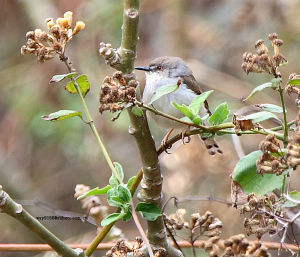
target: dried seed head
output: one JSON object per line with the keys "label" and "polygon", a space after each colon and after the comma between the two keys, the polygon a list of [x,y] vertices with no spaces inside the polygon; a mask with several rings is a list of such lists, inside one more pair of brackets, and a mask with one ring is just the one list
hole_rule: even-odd
{"label": "dried seed head", "polygon": [[68,19],[66,18],[58,18],[56,21],[56,22],[61,29],[67,29],[69,28]]}
{"label": "dried seed head", "polygon": [[85,28],[85,23],[81,21],[77,21],[74,29],[73,30],[72,35],[75,35],[79,32]]}
{"label": "dried seed head", "polygon": [[272,41],[275,45],[279,47],[283,45],[283,41],[279,39],[276,39]]}
{"label": "dried seed head", "polygon": [[66,18],[68,22],[68,24],[67,28],[71,28],[73,19],[73,13],[70,11],[64,13],[64,18]]}
{"label": "dried seed head", "polygon": [[258,49],[263,45],[264,45],[264,40],[261,39],[259,40],[255,43],[255,48]]}

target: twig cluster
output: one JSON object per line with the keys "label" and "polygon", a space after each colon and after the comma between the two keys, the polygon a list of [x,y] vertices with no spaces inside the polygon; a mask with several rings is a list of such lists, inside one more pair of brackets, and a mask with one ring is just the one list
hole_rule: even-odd
{"label": "twig cluster", "polygon": [[128,256],[127,253],[133,253],[134,256],[139,257],[144,257],[146,256],[142,250],[143,242],[143,241],[141,238],[137,237],[136,238],[132,245],[131,243],[127,242],[123,239],[118,240],[114,246],[108,251],[106,253],[104,256],[105,257],[126,257]]}

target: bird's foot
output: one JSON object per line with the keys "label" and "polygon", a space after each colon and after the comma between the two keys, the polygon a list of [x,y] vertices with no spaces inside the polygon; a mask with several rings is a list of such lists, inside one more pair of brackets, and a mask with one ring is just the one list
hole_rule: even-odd
{"label": "bird's foot", "polygon": [[[190,131],[190,127],[188,125],[187,129],[186,129],[181,132],[181,137],[183,144],[185,144],[190,143],[191,139],[192,138],[188,135],[185,134]],[[187,141],[185,141],[185,137],[187,137]]]}
{"label": "bird's foot", "polygon": [[162,141],[161,144],[161,146],[166,153],[169,154],[170,154],[168,151],[169,148],[170,150],[171,146],[172,145],[167,145],[167,142],[174,129],[171,129],[165,136]]}

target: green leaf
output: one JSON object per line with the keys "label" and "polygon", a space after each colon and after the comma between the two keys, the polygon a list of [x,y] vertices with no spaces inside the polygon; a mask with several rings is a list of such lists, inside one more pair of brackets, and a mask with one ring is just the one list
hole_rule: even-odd
{"label": "green leaf", "polygon": [[164,86],[163,86],[159,88],[158,89],[154,95],[153,96],[150,102],[149,101],[149,105],[150,105],[154,102],[159,99],[163,96],[171,93],[175,91],[179,88],[177,84],[169,84]]}
{"label": "green leaf", "polygon": [[275,87],[275,89],[279,87],[282,80],[280,79],[282,78],[275,78],[271,80],[271,82],[274,89]]}
{"label": "green leaf", "polygon": [[117,196],[125,203],[129,203],[131,201],[132,197],[130,192],[128,188],[122,185],[119,185],[117,188],[117,194],[118,194]]}
{"label": "green leaf", "polygon": [[277,113],[281,113],[283,112],[283,108],[279,106],[272,104],[257,104],[259,105],[256,105],[264,111],[274,112]]}
{"label": "green leaf", "polygon": [[[122,182],[124,178],[124,174],[123,169],[120,163],[116,162],[112,163],[114,164],[116,171],[118,175],[121,180]],[[112,175],[109,180],[109,184],[113,187],[115,187],[119,185],[120,183],[118,179],[117,179],[113,173],[112,174]]]}
{"label": "green leaf", "polygon": [[140,117],[144,116],[143,115],[143,112],[141,108],[137,106],[134,106],[131,110],[134,115]]}
{"label": "green leaf", "polygon": [[237,182],[241,187],[245,194],[249,194],[253,192],[258,195],[263,195],[276,189],[281,189],[284,182],[284,175],[278,176],[274,174],[266,174],[262,175],[257,173],[256,161],[257,161],[259,157],[262,153],[261,151],[254,151],[239,160],[235,167],[233,174],[233,181]]}
{"label": "green leaf", "polygon": [[201,117],[198,115],[195,117],[194,116],[193,123],[199,125],[202,121]]}
{"label": "green leaf", "polygon": [[113,213],[109,215],[101,221],[101,226],[103,226],[103,227],[108,225],[124,217],[125,215],[125,213]]}
{"label": "green leaf", "polygon": [[179,119],[183,121],[185,122],[192,123],[194,122],[186,116],[183,117]]}
{"label": "green leaf", "polygon": [[120,207],[120,208],[124,205],[124,201],[118,197],[118,195],[117,188],[110,188],[112,189],[108,190],[107,195],[107,200],[110,206]]}
{"label": "green leaf", "polygon": [[[76,78],[76,81],[80,89],[83,96],[84,97],[85,97],[87,93],[88,93],[90,89],[90,85],[88,81],[87,80],[87,76],[85,75],[81,75]],[[70,93],[73,94],[77,94],[77,90],[76,90],[75,86],[72,81],[70,81],[65,85],[65,89]]]}
{"label": "green leaf", "polygon": [[208,97],[213,91],[214,90],[209,90],[211,91],[207,91],[194,98],[192,102],[189,106],[189,108],[192,112],[194,116],[199,114],[200,109],[203,104]]}
{"label": "green leaf", "polygon": [[43,120],[48,121],[57,121],[73,117],[77,116],[81,118],[82,120],[82,113],[78,111],[68,110],[61,110],[56,112],[55,112],[48,115],[45,115],[41,117]]}
{"label": "green leaf", "polygon": [[258,112],[250,114],[240,118],[239,120],[252,120],[253,123],[256,123],[273,118],[281,122],[281,120],[274,114],[270,112],[264,111],[260,111],[262,112]]}
{"label": "green leaf", "polygon": [[287,84],[293,85],[300,86],[300,79],[292,79],[288,81]]}
{"label": "green leaf", "polygon": [[141,202],[136,206],[135,210],[141,212],[141,215],[145,218],[150,221],[155,221],[160,215],[161,217],[161,212],[160,208],[156,205],[152,203]]}
{"label": "green leaf", "polygon": [[[300,200],[300,192],[299,192],[295,190],[290,192],[289,193],[289,197],[299,202]],[[287,208],[294,207],[300,204],[295,202],[288,200],[280,207],[285,208]]]}
{"label": "green leaf", "polygon": [[172,102],[173,105],[186,116],[191,120],[195,119],[194,118],[194,116],[192,112],[188,106],[184,105],[185,104],[180,105],[175,102]]}
{"label": "green leaf", "polygon": [[89,196],[98,195],[106,194],[111,188],[111,187],[112,186],[108,185],[104,187],[99,189],[99,187],[97,187],[78,197],[77,200],[80,200]]}
{"label": "green leaf", "polygon": [[54,75],[49,82],[50,83],[59,82],[66,78],[67,77],[71,79],[71,78],[76,76],[78,74],[75,72],[70,73],[66,74]]}
{"label": "green leaf", "polygon": [[267,88],[272,88],[276,87],[274,83],[270,82],[266,82],[268,83],[265,83],[254,88],[248,97],[244,99],[244,101],[248,101],[249,100],[257,93]]}
{"label": "green leaf", "polygon": [[132,214],[130,210],[128,210],[128,213],[127,211],[125,215],[124,215],[122,219],[126,222],[127,221],[132,217]]}
{"label": "green leaf", "polygon": [[215,111],[210,117],[209,121],[210,125],[218,125],[222,123],[228,118],[229,110],[228,106],[226,102],[225,102],[221,104],[215,109]]}
{"label": "green leaf", "polygon": [[131,189],[131,187],[134,182],[136,178],[136,176],[134,176],[130,178],[127,183],[126,187],[129,189]]}

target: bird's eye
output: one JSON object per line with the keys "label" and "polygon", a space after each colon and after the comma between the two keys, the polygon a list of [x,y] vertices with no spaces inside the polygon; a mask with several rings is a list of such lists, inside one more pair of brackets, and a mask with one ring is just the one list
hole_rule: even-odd
{"label": "bird's eye", "polygon": [[157,65],[157,70],[161,70],[162,68],[163,67],[159,65],[158,67]]}

